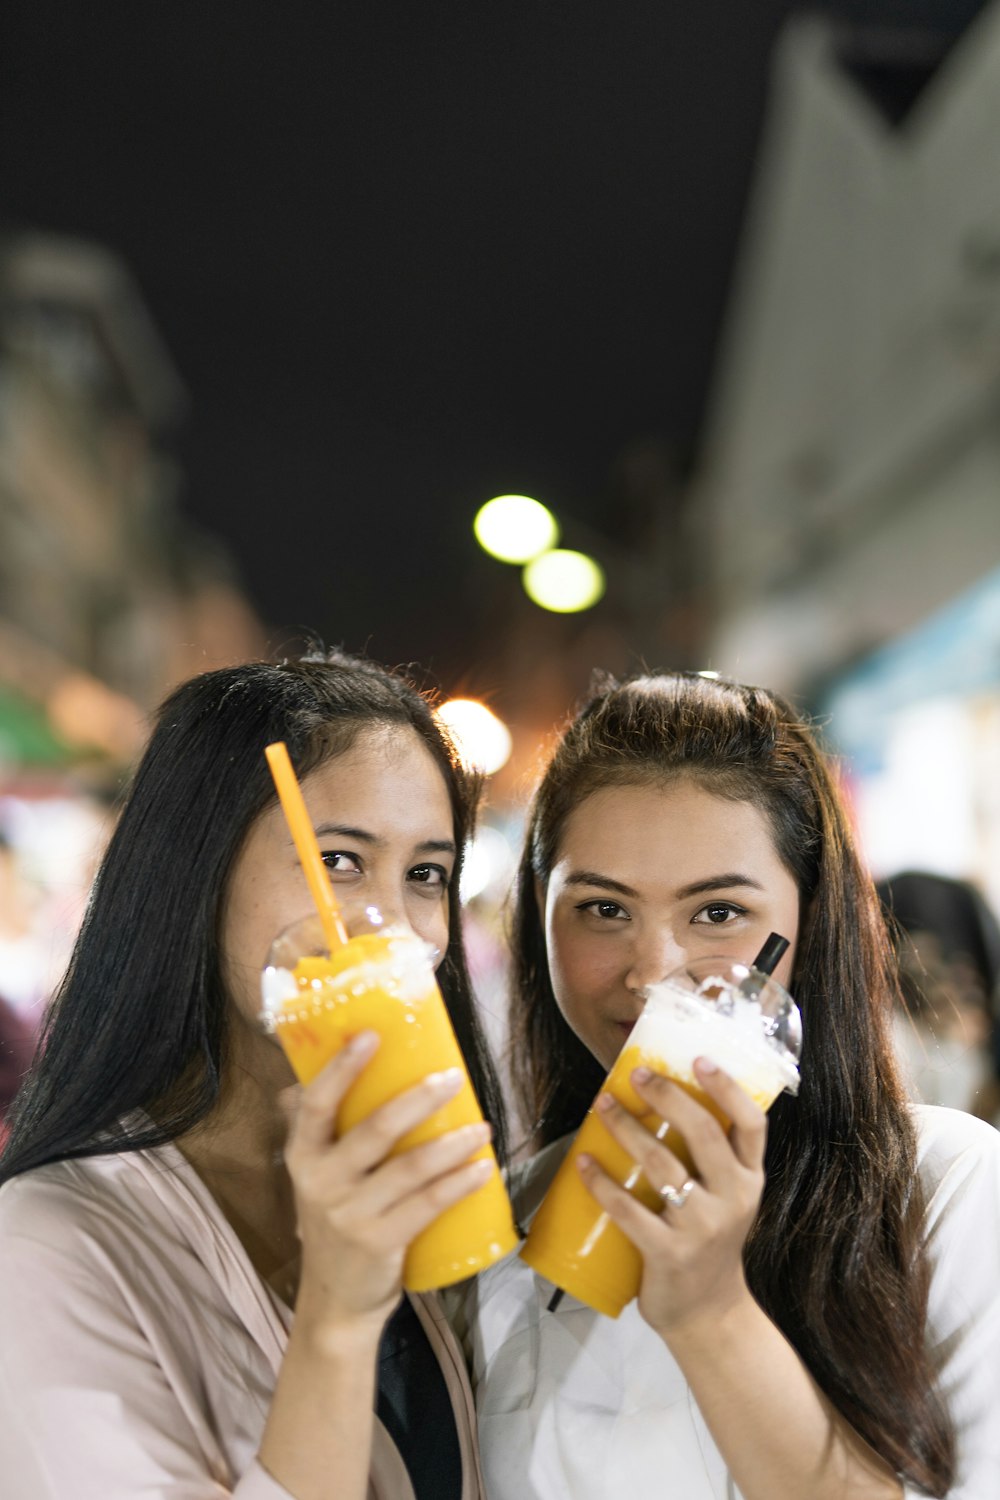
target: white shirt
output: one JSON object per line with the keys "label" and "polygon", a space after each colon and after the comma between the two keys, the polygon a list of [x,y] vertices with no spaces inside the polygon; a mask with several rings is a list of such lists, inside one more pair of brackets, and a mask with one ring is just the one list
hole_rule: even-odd
{"label": "white shirt", "polygon": [[[739,1494],[680,1370],[663,1341],[642,1319],[634,1302],[614,1321],[566,1295],[555,1313],[545,1311],[553,1288],[514,1254],[480,1276],[470,1287],[467,1308],[485,1484],[490,1500],[696,1500],[739,1500]],[[917,1106],[919,1168],[927,1201],[927,1239],[932,1268],[928,1335],[958,1435],[959,1475],[948,1500],[987,1500],[1000,1495],[1000,1135],[988,1124],[956,1111]],[[540,1174],[551,1175],[553,1155],[566,1149],[560,1141],[528,1166],[524,1189],[537,1200]]]}

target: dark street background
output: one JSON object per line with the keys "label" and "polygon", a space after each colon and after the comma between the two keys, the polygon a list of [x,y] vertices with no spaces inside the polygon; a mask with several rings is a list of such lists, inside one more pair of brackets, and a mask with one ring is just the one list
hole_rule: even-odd
{"label": "dark street background", "polygon": [[[277,645],[302,628],[390,661],[421,659],[444,681],[476,676],[498,618],[523,607],[514,579],[477,551],[469,526],[475,509],[496,492],[525,492],[546,501],[587,544],[629,540],[619,484],[622,454],[652,443],[667,471],[684,474],[693,460],[760,130],[772,48],[794,0],[690,0],[686,3],[322,6],[7,0],[2,13],[0,208],[4,226],[75,234],[105,243],[128,264],[183,378],[190,404],[175,436],[185,513],[231,547],[243,583]],[[940,57],[981,6],[929,0],[866,3],[819,6],[851,28],[906,28],[918,41],[908,76],[873,82],[887,106],[920,84],[921,57]]]}

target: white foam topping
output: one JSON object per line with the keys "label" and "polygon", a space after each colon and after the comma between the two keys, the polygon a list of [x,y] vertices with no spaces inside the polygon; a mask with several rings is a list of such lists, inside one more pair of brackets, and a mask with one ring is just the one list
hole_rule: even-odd
{"label": "white foam topping", "polygon": [[799,1084],[796,1058],[772,1032],[774,1023],[757,1001],[742,994],[721,978],[708,978],[693,992],[665,983],[650,987],[644,1010],[628,1038],[627,1047],[639,1046],[645,1055],[662,1058],[669,1073],[683,1081],[694,1083],[693,1061],[701,1055],[713,1061],[750,1092],[775,1094],[785,1087],[795,1093]]}
{"label": "white foam topping", "polygon": [[262,998],[265,1012],[272,1013],[280,1011],[286,1002],[299,999],[299,988],[293,973],[285,968],[269,966],[263,970],[261,982]]}
{"label": "white foam topping", "polygon": [[429,956],[433,950],[419,939],[407,933],[394,939],[380,958],[369,957],[358,963],[329,975],[318,975],[310,982],[300,983],[293,971],[286,967],[270,965],[262,971],[261,990],[265,1021],[309,1005],[315,996],[316,1006],[323,1005],[331,996],[346,997],[376,988],[385,990],[404,1003],[415,1003],[424,998],[433,987],[433,971]]}

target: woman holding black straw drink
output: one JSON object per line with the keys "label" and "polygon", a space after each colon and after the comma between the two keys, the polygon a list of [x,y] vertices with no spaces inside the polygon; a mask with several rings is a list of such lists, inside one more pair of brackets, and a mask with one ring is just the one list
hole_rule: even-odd
{"label": "woman holding black straw drink", "polygon": [[[487,1271],[470,1287],[461,1311],[469,1330],[485,1483],[492,1500],[596,1500],[629,1495],[687,1500],[882,1500],[923,1495],[978,1500],[996,1493],[1000,1456],[1000,1138],[990,1126],[953,1111],[907,1107],[894,1068],[889,1029],[897,981],[875,893],[857,855],[833,777],[810,727],[776,694],[695,674],[669,673],[601,684],[558,743],[531,807],[514,909],[513,1061],[524,1117],[532,1124],[537,1155],[515,1174],[515,1205],[529,1226],[595,1095],[597,1117],[654,1191],[642,1203],[586,1159],[576,1166],[587,1191],[641,1255],[639,1296],[615,1320],[567,1294],[549,1311],[555,1287],[515,1255]],[[794,996],[802,1015],[800,1091],[781,1094],[766,1115],[708,1055],[693,1060],[697,1086],[731,1124],[728,1130],[691,1094],[649,1068],[630,1075],[640,1110],[680,1132],[689,1162],[600,1090],[653,985],[702,958],[753,960],[771,932],[790,939],[774,975]]]}
{"label": "woman holding black straw drink", "polygon": [[400,1299],[404,1255],[414,1237],[483,1182],[490,1165],[471,1159],[490,1137],[489,1125],[469,1127],[390,1158],[393,1145],[455,1095],[463,1080],[445,1071],[406,1091],[337,1140],[332,1126],[341,1099],[377,1054],[378,1037],[362,1032],[306,1088],[298,1089],[283,1051],[259,1024],[261,971],[274,936],[312,907],[263,751],[273,741],[287,744],[332,883],[339,892],[403,924],[439,951],[438,980],[500,1156],[504,1134],[496,1084],[475,1017],[458,922],[458,875],[478,792],[453,755],[424,696],[400,677],[344,655],[319,656],[213,671],[182,685],[164,702],[99,873],[71,965],[48,1018],[36,1062],[16,1101],[0,1170],[0,1442],[3,1500],[65,1500],[235,1496],[242,1500],[476,1500],[481,1494],[471,1399],[460,1353],[431,1295]]}

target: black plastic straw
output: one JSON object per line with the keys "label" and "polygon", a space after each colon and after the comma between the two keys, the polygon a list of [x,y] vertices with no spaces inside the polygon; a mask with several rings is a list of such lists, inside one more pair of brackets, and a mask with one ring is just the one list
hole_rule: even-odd
{"label": "black plastic straw", "polygon": [[753,962],[752,967],[762,974],[771,975],[778,963],[789,946],[789,940],[778,934],[772,932],[763,945]]}
{"label": "black plastic straw", "polygon": [[555,1312],[564,1295],[564,1290],[557,1287],[554,1291],[547,1304],[547,1310],[550,1312]]}

